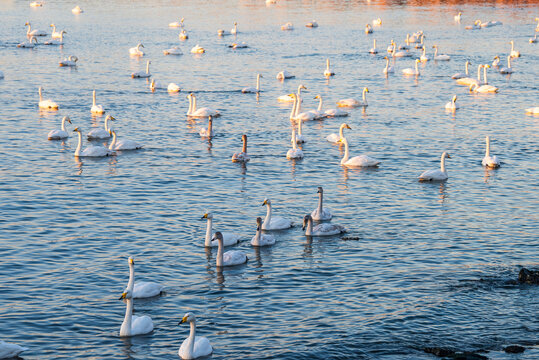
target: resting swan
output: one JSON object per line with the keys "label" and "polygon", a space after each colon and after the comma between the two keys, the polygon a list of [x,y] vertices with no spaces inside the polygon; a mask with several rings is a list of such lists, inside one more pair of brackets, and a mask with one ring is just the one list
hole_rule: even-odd
{"label": "resting swan", "polygon": [[185,315],[178,324],[179,325],[186,322],[190,323],[190,332],[189,337],[184,340],[180,348],[178,353],[180,358],[185,359],[194,359],[211,355],[213,353],[213,349],[209,341],[206,337],[196,336],[196,319],[194,314],[190,313],[186,313]]}
{"label": "resting swan", "polygon": [[181,18],[180,21],[172,22],[167,25],[170,27],[174,27],[172,28],[178,27],[182,28],[183,26],[184,18]]}
{"label": "resting swan", "polygon": [[329,223],[323,223],[316,225],[313,229],[313,220],[311,215],[305,215],[303,222],[303,228],[306,236],[330,236],[339,234],[347,232],[343,226],[335,224]]}
{"label": "resting swan", "polygon": [[78,59],[76,56],[72,55],[67,58],[64,58],[64,60],[60,61],[59,64],[60,67],[75,67],[77,64]]}
{"label": "resting swan", "polygon": [[456,103],[457,97],[458,96],[454,95],[451,102],[446,103],[445,108],[447,110],[454,111],[458,109],[459,109],[459,107]]}
{"label": "resting swan", "polygon": [[93,100],[93,104],[91,108],[91,113],[96,114],[101,114],[105,113],[105,111],[102,106],[103,105],[96,105],[96,92],[97,91],[93,90],[93,94],[92,96]]}
{"label": "resting swan", "polygon": [[40,87],[38,88],[39,98],[39,104],[38,104],[40,109],[53,110],[58,110],[58,104],[49,99],[43,100],[42,93],[42,87]]}
{"label": "resting swan", "polygon": [[[212,213],[207,212],[203,215],[201,219],[207,219],[207,224],[204,247],[218,247],[218,241],[211,239],[215,237],[215,234],[212,235],[212,229],[213,217]],[[231,233],[222,232],[223,240],[223,246],[230,246],[238,244],[240,240],[240,236],[235,234]]]}
{"label": "resting swan", "polygon": [[295,130],[292,130],[292,136],[291,140],[292,144],[292,148],[287,151],[286,158],[289,159],[302,159],[304,156],[302,149],[297,148],[297,143],[296,134]]}
{"label": "resting swan", "polygon": [[327,141],[334,143],[339,143],[343,141],[344,137],[344,136],[343,132],[345,128],[347,129],[351,129],[351,128],[348,124],[344,123],[343,122],[340,126],[339,130],[339,134],[332,133],[326,137]]}
{"label": "resting swan", "polygon": [[198,54],[205,53],[205,49],[197,44],[197,45],[194,46],[190,51],[190,52],[194,54]]}
{"label": "resting swan", "polygon": [[142,145],[141,145],[135,141],[127,139],[125,139],[117,140],[117,135],[115,131],[111,129],[111,133],[113,137],[113,139],[109,146],[109,150],[114,151],[115,151],[137,150],[142,148]]}
{"label": "resting swan", "polygon": [[319,198],[317,208],[312,211],[310,215],[315,221],[326,221],[332,219],[332,215],[329,209],[323,207],[323,189],[322,187],[318,187],[317,193],[319,194]]}
{"label": "resting swan", "polygon": [[92,145],[81,151],[82,145],[82,136],[81,132],[77,127],[73,131],[78,133],[78,144],[74,154],[76,158],[77,157],[101,157],[115,155],[112,151],[103,146],[96,146]]}
{"label": "resting swan", "polygon": [[368,105],[366,98],[366,93],[370,92],[369,91],[367,87],[364,87],[362,94],[362,101],[359,101],[355,99],[349,98],[351,99],[343,99],[338,101],[337,104],[338,107],[359,107],[357,106],[367,107]]}
{"label": "resting swan", "polygon": [[56,31],[56,27],[55,24],[51,24],[50,27],[53,27],[53,31],[51,35],[52,38],[55,39],[61,38],[62,36],[61,32]]}
{"label": "resting swan", "polygon": [[243,134],[245,135],[242,135],[243,147],[241,152],[235,153],[233,154],[232,159],[233,162],[247,162],[251,159],[247,153],[247,135]]}
{"label": "resting swan", "polygon": [[111,132],[111,128],[109,126],[109,121],[113,121],[116,120],[115,118],[110,115],[107,115],[104,121],[104,129],[102,128],[95,128],[90,131],[87,135],[88,140],[94,140],[109,139],[111,135],[110,130]]}
{"label": "resting swan", "polygon": [[153,331],[153,324],[152,319],[148,316],[137,316],[132,314],[133,310],[133,295],[132,290],[128,288],[122,294],[121,299],[126,299],[126,310],[125,317],[120,329],[120,337],[127,337],[145,334],[149,333]]}
{"label": "resting swan", "polygon": [[475,84],[471,84],[469,88],[470,92],[481,93],[497,93],[499,89],[497,87],[490,85],[487,84],[483,85],[480,86],[474,83]]}
{"label": "resting swan", "polygon": [[144,45],[140,43],[135,47],[133,47],[129,49],[129,52],[130,56],[144,56],[144,52],[139,48],[144,48]]}
{"label": "resting swan", "polygon": [[220,116],[220,113],[216,110],[206,107],[201,108],[197,109],[197,103],[196,96],[192,93],[191,92],[188,96],[189,102],[190,103],[189,108],[187,115],[191,117],[207,117],[211,116],[216,117]]}
{"label": "resting swan", "polygon": [[293,30],[294,28],[292,23],[290,22],[287,23],[281,26],[281,30],[287,31],[288,30]]}
{"label": "resting swan", "polygon": [[69,136],[66,130],[65,125],[66,121],[72,124],[71,120],[68,116],[64,116],[62,120],[61,127],[61,129],[57,129],[49,131],[48,136],[47,135],[48,140],[59,140],[67,138]]}
{"label": "resting swan", "polygon": [[447,152],[443,152],[441,158],[440,165],[440,169],[428,170],[422,173],[419,177],[419,181],[423,182],[424,181],[442,181],[447,180],[448,176],[445,167],[445,158],[451,158],[449,154]]}
{"label": "resting swan", "polygon": [[353,157],[349,159],[349,147],[347,139],[343,138],[342,142],[344,143],[345,147],[345,153],[341,161],[341,165],[349,167],[377,167],[381,162],[366,155],[361,155]]}
{"label": "resting swan", "polygon": [[147,78],[151,77],[150,70],[149,71],[151,61],[148,60],[147,63],[146,69],[145,73],[144,71],[133,72],[131,75],[132,78]]}
{"label": "resting swan", "polygon": [[296,76],[294,75],[289,72],[285,70],[284,70],[280,72],[276,75],[276,79],[279,80],[281,80],[293,78]]}
{"label": "resting swan", "polygon": [[189,37],[187,33],[186,34],[186,30],[183,30],[179,33],[178,38],[179,36],[179,40],[183,41],[188,39]]}
{"label": "resting swan", "polygon": [[260,78],[263,77],[261,74],[257,74],[256,88],[250,87],[246,87],[242,89],[242,93],[259,93],[260,91]]}
{"label": "resting swan", "polygon": [[376,39],[374,39],[373,42],[373,49],[372,47],[369,51],[369,53],[374,54],[378,54],[378,51],[376,47]]}
{"label": "resting swan", "polygon": [[529,108],[525,110],[525,113],[528,114],[535,115],[539,115],[539,106],[537,107]]}
{"label": "resting swan", "polygon": [[233,266],[243,264],[247,262],[248,258],[244,252],[239,250],[230,250],[224,253],[224,243],[223,236],[221,232],[216,232],[213,237],[211,241],[218,241],[218,248],[216,260],[216,267]]}
{"label": "resting swan", "polygon": [[490,140],[489,136],[486,136],[486,150],[484,158],[482,160],[482,165],[487,167],[490,168],[497,168],[500,166],[500,162],[497,157],[498,156],[491,156],[490,153]]}
{"label": "resting swan", "polygon": [[76,6],[70,11],[74,14],[80,14],[84,12],[80,7],[81,6],[76,5],[78,6]]}
{"label": "resting swan", "polygon": [[132,292],[132,298],[147,298],[157,296],[161,294],[164,288],[161,284],[154,282],[139,282],[135,283],[134,259],[129,256],[128,261],[130,272],[128,283],[125,292],[130,291]]}
{"label": "resting swan", "polygon": [[267,207],[267,213],[261,228],[263,230],[280,230],[287,229],[292,227],[292,222],[288,219],[280,217],[272,217],[272,211],[271,202],[267,197],[261,205]]}
{"label": "resting swan", "polygon": [[261,217],[257,217],[256,222],[257,220],[257,228],[255,236],[252,237],[251,244],[253,246],[269,246],[275,244],[276,240],[275,240],[274,236],[273,236],[269,234],[263,234],[261,231],[262,221]]}
{"label": "resting swan", "polygon": [[330,58],[326,59],[326,69],[324,71],[324,76],[327,77],[334,76],[335,74],[330,68],[330,61],[329,59]]}
{"label": "resting swan", "polygon": [[183,53],[179,47],[178,46],[174,46],[174,47],[164,50],[163,51],[164,55],[182,55]]}

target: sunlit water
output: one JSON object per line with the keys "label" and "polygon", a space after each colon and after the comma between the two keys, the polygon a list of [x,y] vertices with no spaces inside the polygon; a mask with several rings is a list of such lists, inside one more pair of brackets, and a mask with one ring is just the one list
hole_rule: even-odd
{"label": "sunlit water", "polygon": [[[27,1],[1,1],[0,66],[6,77],[0,81],[0,192],[3,201],[0,210],[0,339],[29,347],[25,359],[92,358],[174,359],[189,327],[176,325],[187,310],[197,314],[199,334],[208,337],[214,347],[214,358],[286,359],[315,358],[411,359],[430,358],[421,348],[435,346],[474,351],[486,348],[491,358],[508,358],[500,349],[515,342],[530,347],[519,359],[539,357],[538,287],[511,285],[521,266],[532,267],[539,265],[537,229],[537,135],[539,118],[525,115],[523,109],[538,105],[539,45],[527,43],[535,28],[536,5],[498,7],[466,5],[460,7],[289,1],[267,8],[263,2],[96,1],[78,3],[86,12],[72,16],[73,1],[50,1],[42,8],[30,8]],[[314,96],[321,93],[329,109],[341,98],[360,97],[363,86],[370,88],[367,111],[352,110],[347,134],[352,155],[366,153],[382,161],[378,170],[350,170],[339,166],[343,150],[325,141],[327,135],[338,130],[340,119],[304,123],[304,161],[286,161],[291,128],[288,104],[278,104],[275,97],[294,91],[300,83],[305,84],[304,110],[318,106]],[[74,159],[75,135],[64,142],[47,141],[46,136],[67,114],[85,132],[103,124],[104,117],[90,117],[92,89],[107,112],[118,119],[113,124],[120,136],[142,142],[145,149],[104,159]],[[127,256],[135,256],[137,279],[158,281],[167,286],[165,296],[135,302],[136,313],[151,315],[156,329],[151,334],[124,340],[118,336],[126,305],[118,299],[128,280]],[[385,49],[392,38],[401,44],[407,33],[424,30],[429,54],[435,42],[452,61],[422,65],[419,79],[402,77],[401,69],[413,66],[413,59],[397,60],[395,75],[383,76]],[[523,56],[513,62],[514,74],[506,78],[489,69],[489,82],[501,88],[497,95],[470,95],[466,87],[456,86],[449,76],[462,71],[467,58],[474,69],[499,54],[504,64],[512,38]],[[214,212],[214,228],[242,234],[249,264],[216,272],[215,253],[202,247],[206,223],[200,219],[205,210]],[[301,232],[301,218],[317,206],[316,186],[324,186],[327,206],[355,240],[307,238]],[[266,213],[261,204],[266,196],[273,201],[275,215],[294,219],[295,228],[276,233],[277,245],[255,250],[248,244],[255,231],[255,218]],[[14,47],[25,39],[25,21],[50,32],[50,22],[67,31],[64,48],[39,46],[33,50]],[[215,107],[224,115],[214,121],[215,138],[210,143],[197,135],[207,120],[187,120],[187,92],[196,92],[199,106]],[[129,73],[144,69],[149,58],[155,80],[179,83],[182,93],[150,92],[147,81],[130,79]],[[423,170],[438,167],[442,150],[452,155],[447,161],[449,180],[443,184],[421,184],[416,179]],[[485,134],[492,137],[492,151],[504,162],[499,170],[485,170],[481,165]],[[218,28],[230,29],[234,20],[239,22],[239,38],[251,48],[231,51],[232,37],[217,38]],[[241,150],[241,134],[248,134],[251,161],[245,166],[230,162],[231,153]],[[37,111],[37,86],[60,105],[60,112],[50,113]],[[463,30],[476,19],[502,21],[505,25],[476,31]],[[254,86],[257,71],[263,74],[261,98],[238,92],[243,86]],[[166,26],[184,16],[190,40],[179,43],[177,30]],[[77,69],[58,68],[58,61],[72,54],[79,58]],[[442,109],[455,93],[462,108],[453,116]],[[127,50],[140,42],[145,45],[143,59],[130,59]],[[364,25],[381,16],[384,25],[367,37]],[[337,75],[328,81],[322,75],[328,56]],[[163,56],[162,49],[180,45],[184,56]],[[297,78],[280,83],[274,76],[285,68]],[[202,57],[188,53],[197,42],[208,50]],[[375,37],[381,52],[377,57],[367,53]],[[278,28],[289,20],[296,30],[285,33]],[[321,24],[316,30],[303,25],[314,18]],[[464,12],[462,24],[453,23],[453,14]]]}

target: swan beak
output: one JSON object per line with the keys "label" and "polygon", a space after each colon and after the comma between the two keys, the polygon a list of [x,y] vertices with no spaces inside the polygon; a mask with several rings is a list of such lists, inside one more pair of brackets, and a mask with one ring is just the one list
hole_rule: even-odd
{"label": "swan beak", "polygon": [[126,292],[122,293],[121,297],[118,299],[121,300],[126,298],[126,293],[124,293]]}
{"label": "swan beak", "polygon": [[347,130],[348,129],[353,129],[348,125],[346,125]]}
{"label": "swan beak", "polygon": [[261,206],[267,205],[267,200],[264,200],[264,201]]}
{"label": "swan beak", "polygon": [[133,265],[135,264],[134,259],[130,259],[130,264],[134,264]]}
{"label": "swan beak", "polygon": [[203,219],[204,219],[208,217],[208,214],[207,213],[205,214],[200,218]]}
{"label": "swan beak", "polygon": [[447,158],[451,158],[452,157],[448,154],[447,153]]}
{"label": "swan beak", "polygon": [[187,320],[187,316],[184,316],[178,324],[179,325],[186,322]]}

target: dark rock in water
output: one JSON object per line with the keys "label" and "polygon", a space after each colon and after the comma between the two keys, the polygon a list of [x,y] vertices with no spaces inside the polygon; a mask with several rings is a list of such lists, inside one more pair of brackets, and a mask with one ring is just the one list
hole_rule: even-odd
{"label": "dark rock in water", "polygon": [[448,349],[444,348],[432,347],[428,347],[423,349],[425,353],[430,353],[436,356],[441,357],[450,356],[455,354],[455,351]]}
{"label": "dark rock in water", "polygon": [[438,357],[442,357],[447,359],[456,360],[488,360],[488,357],[472,352],[456,352],[450,349],[445,348],[431,347],[422,349],[427,353],[430,353]]}
{"label": "dark rock in water", "polygon": [[521,346],[515,345],[510,345],[512,346],[508,346],[503,350],[507,353],[521,353],[525,351],[525,348]]}
{"label": "dark rock in water", "polygon": [[535,271],[526,269],[527,268],[522,268],[519,273],[519,275],[518,279],[520,283],[534,284],[539,285],[539,271]]}

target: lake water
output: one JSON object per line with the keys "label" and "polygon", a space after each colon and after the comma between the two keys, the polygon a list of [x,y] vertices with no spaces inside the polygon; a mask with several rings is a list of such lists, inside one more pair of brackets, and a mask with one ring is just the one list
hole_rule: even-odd
{"label": "lake water", "polygon": [[[0,68],[6,78],[0,81],[0,195],[0,339],[28,347],[25,359],[173,359],[190,329],[176,324],[187,311],[196,313],[198,334],[210,338],[216,359],[431,359],[422,349],[431,345],[471,351],[485,349],[491,359],[515,359],[500,350],[507,345],[520,344],[529,348],[518,359],[539,358],[539,288],[511,284],[521,267],[538,268],[538,118],[524,114],[525,107],[539,106],[539,45],[530,43],[539,9],[537,2],[514,5],[471,3],[456,6],[425,3],[284,1],[269,7],[262,1],[88,1],[78,3],[85,13],[72,15],[73,1],[50,1],[40,8],[30,8],[27,1],[1,1]],[[319,93],[329,109],[341,98],[360,98],[363,87],[369,87],[367,110],[350,110],[348,137],[351,155],[367,154],[382,161],[379,169],[363,170],[341,168],[343,149],[324,140],[329,133],[337,132],[342,119],[306,122],[303,126],[305,160],[291,161],[284,157],[290,146],[290,105],[276,102],[276,97],[293,91],[304,83],[303,109],[315,109]],[[104,116],[91,117],[91,90],[96,89],[99,103],[118,120],[112,123],[120,136],[141,142],[145,149],[102,159],[75,159],[76,137],[72,134],[67,141],[47,141],[47,134],[66,114],[84,133],[103,124]],[[126,305],[118,299],[128,280],[127,256],[135,257],[137,279],[156,281],[167,286],[164,296],[135,302],[136,313],[152,316],[155,328],[152,334],[125,339],[118,336]],[[385,49],[392,38],[401,45],[408,32],[424,31],[429,54],[434,43],[452,58],[449,62],[427,62],[417,79],[402,76],[401,69],[413,66],[413,58],[396,60],[396,74],[383,76]],[[513,60],[514,75],[504,76],[489,68],[489,82],[499,87],[499,94],[472,94],[449,77],[470,60],[473,76],[479,63],[490,63],[496,54],[505,62],[512,39],[523,57]],[[206,210],[214,213],[214,228],[239,234],[246,240],[238,246],[251,258],[246,265],[216,272],[215,253],[203,247],[206,222],[200,219]],[[301,230],[301,218],[317,206],[317,185],[325,188],[325,204],[334,214],[333,222],[348,227],[348,241],[338,237],[306,239]],[[263,199],[271,198],[275,215],[294,219],[294,228],[276,233],[276,245],[256,250],[248,242],[256,231],[255,217],[264,215]],[[64,47],[16,48],[26,37],[25,21],[50,33],[50,22],[67,31]],[[209,142],[197,134],[208,120],[186,118],[188,92],[196,92],[199,106],[211,106],[223,114],[214,121],[215,137]],[[178,83],[183,91],[169,95],[165,90],[150,92],[147,80],[130,79],[130,72],[144,69],[148,59],[155,80]],[[424,170],[438,167],[442,150],[452,154],[446,162],[449,178],[445,183],[418,183],[417,178]],[[485,135],[490,135],[492,152],[502,160],[501,168],[489,171],[481,166]],[[240,40],[251,47],[233,50],[227,47],[235,38],[217,36],[217,29],[230,29],[237,20]],[[241,134],[248,134],[251,161],[245,165],[230,162],[231,155],[241,149]],[[37,87],[61,106],[59,112],[39,112]],[[183,43],[167,24],[183,17],[190,38]],[[476,19],[503,21],[503,25],[475,31],[463,30]],[[238,92],[243,86],[254,86],[257,72],[263,74],[261,97]],[[80,58],[76,69],[58,67],[58,62],[71,54]],[[143,42],[146,55],[140,59],[129,58],[128,49]],[[455,93],[461,108],[454,116],[443,108]],[[370,36],[364,33],[364,25],[379,17],[384,21]],[[327,81],[322,75],[328,56],[337,75]],[[178,44],[185,55],[164,57],[162,50]],[[274,75],[285,68],[297,78],[279,83]],[[188,53],[198,43],[208,51],[201,56]],[[381,54],[367,54],[375,37]],[[279,26],[291,20],[294,31],[282,32]],[[461,25],[452,20],[458,11],[464,12]],[[304,23],[316,19],[320,27],[308,29]]]}

